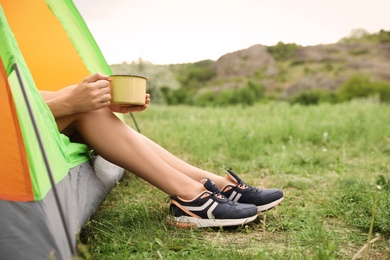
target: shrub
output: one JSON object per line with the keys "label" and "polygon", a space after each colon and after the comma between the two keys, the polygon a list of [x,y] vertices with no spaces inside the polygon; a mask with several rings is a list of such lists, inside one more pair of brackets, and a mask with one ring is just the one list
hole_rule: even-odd
{"label": "shrub", "polygon": [[312,105],[317,105],[317,104],[326,102],[331,103],[336,103],[338,99],[337,94],[333,92],[320,89],[310,89],[312,90],[307,90],[299,92],[299,93],[292,97],[289,101],[291,104]]}
{"label": "shrub", "polygon": [[349,36],[345,37],[340,40],[341,42],[350,43],[367,41],[385,43],[390,42],[390,31],[388,31],[381,29],[379,32],[371,34],[366,31],[367,30],[361,29],[356,29],[352,30]]}
{"label": "shrub", "polygon": [[202,106],[225,106],[242,104],[243,105],[252,105],[262,98],[264,94],[264,89],[262,86],[249,81],[245,87],[239,88],[235,88],[222,91],[218,93],[207,92],[200,95],[196,98],[195,105]]}
{"label": "shrub", "polygon": [[371,83],[373,88],[376,90],[379,95],[380,99],[380,101],[386,103],[390,103],[390,83],[386,82],[374,82],[372,83]]}
{"label": "shrub", "polygon": [[390,42],[390,31],[386,31],[382,29],[378,34],[379,42],[385,43],[386,42]]}
{"label": "shrub", "polygon": [[280,60],[281,61],[286,60],[293,57],[295,53],[296,49],[300,48],[298,47],[300,46],[294,43],[290,43],[286,44],[282,42],[278,42],[277,45],[268,47],[268,52],[270,52],[276,60]]}
{"label": "shrub", "polygon": [[181,87],[181,88],[174,90],[171,89],[167,87],[162,87],[161,89],[165,102],[169,105],[188,104],[192,104],[192,98],[191,91],[189,91]]}
{"label": "shrub", "polygon": [[254,82],[250,81],[247,84],[247,88],[251,91],[254,96],[256,100],[260,99],[264,97],[265,90],[263,86],[259,84],[255,84]]}
{"label": "shrub", "polygon": [[195,63],[185,64],[182,65],[177,73],[179,76],[177,78],[181,85],[187,89],[197,89],[201,88],[204,84],[206,82],[213,78],[215,74],[213,68],[212,70],[213,61],[209,60],[200,61]]}
{"label": "shrub", "polygon": [[216,94],[212,92],[207,92],[198,96],[195,103],[199,106],[207,106],[211,104],[214,104],[216,99]]}
{"label": "shrub", "polygon": [[383,102],[390,102],[390,82],[385,82],[371,81],[367,75],[355,75],[350,78],[341,86],[339,90],[339,94],[340,100],[345,101],[351,100],[351,99],[367,97],[375,95],[379,95],[380,100]]}

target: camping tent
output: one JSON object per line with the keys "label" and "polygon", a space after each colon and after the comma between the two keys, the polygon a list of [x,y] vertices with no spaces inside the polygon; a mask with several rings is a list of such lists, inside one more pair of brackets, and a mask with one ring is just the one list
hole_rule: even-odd
{"label": "camping tent", "polygon": [[77,83],[90,73],[99,72],[110,74],[110,69],[72,1],[66,0],[20,0],[16,1],[0,0],[0,98],[2,109],[0,116],[1,142],[0,165],[0,259],[69,259],[75,254],[76,234],[103,201],[123,174],[123,169],[99,157],[92,156],[90,149],[85,145],[71,142],[68,138],[58,132],[53,116],[37,90],[36,86],[49,90],[54,90],[64,86]]}

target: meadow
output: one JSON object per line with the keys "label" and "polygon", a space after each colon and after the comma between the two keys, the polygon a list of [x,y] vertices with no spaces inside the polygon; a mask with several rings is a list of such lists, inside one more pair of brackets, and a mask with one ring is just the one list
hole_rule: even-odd
{"label": "meadow", "polygon": [[[221,108],[151,105],[146,112],[135,114],[141,132],[179,157],[201,168],[223,175],[226,169],[232,169],[248,183],[260,187],[278,187],[284,190],[285,198],[281,205],[260,215],[255,221],[244,226],[224,228],[192,229],[182,229],[166,225],[165,220],[169,207],[167,195],[130,173],[126,173],[122,180],[79,234],[78,252],[83,259],[292,259],[390,259],[390,106],[382,104],[375,99],[362,99],[345,103],[310,106],[292,105],[281,102],[272,102],[247,106],[234,106]],[[126,117],[128,124],[135,127],[130,117]],[[363,246],[370,240],[368,251]]]}

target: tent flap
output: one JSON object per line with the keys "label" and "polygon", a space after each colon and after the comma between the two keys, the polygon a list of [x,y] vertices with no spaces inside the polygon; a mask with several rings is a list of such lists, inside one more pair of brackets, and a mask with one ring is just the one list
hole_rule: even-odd
{"label": "tent flap", "polygon": [[61,22],[68,35],[90,73],[100,72],[106,74],[112,74],[111,69],[107,63],[92,35],[89,30],[77,9],[72,1],[45,0],[52,11],[57,17]]}
{"label": "tent flap", "polygon": [[[75,166],[90,159],[88,147],[86,145],[71,143],[67,137],[59,133],[53,116],[50,110],[42,98],[35,86],[34,80],[18,46],[18,44],[8,24],[2,9],[0,7],[0,57],[3,59],[4,67],[8,69],[7,74],[7,78],[12,94],[13,99],[16,106],[16,112],[28,160],[31,182],[33,188],[34,200],[41,200],[51,188],[50,182],[39,145],[23,95],[21,88],[21,83],[25,86],[27,96],[30,101],[35,120],[37,123],[39,132],[42,137],[45,151],[49,159],[50,166],[53,171],[54,179],[57,182],[64,178],[70,169]],[[17,63],[21,76],[22,83],[19,81],[13,67]],[[2,58],[6,56],[6,61]],[[12,64],[7,64],[10,62],[15,62]],[[5,171],[0,174],[6,174]],[[6,167],[9,167],[7,163]]]}
{"label": "tent flap", "polygon": [[2,112],[0,116],[1,133],[0,138],[1,147],[0,166],[1,177],[0,186],[0,199],[24,201],[29,201],[33,200],[33,195],[27,157],[21,132],[19,126],[15,110],[15,106],[13,101],[11,91],[8,82],[6,73],[1,58],[0,60],[0,102],[2,105]]}

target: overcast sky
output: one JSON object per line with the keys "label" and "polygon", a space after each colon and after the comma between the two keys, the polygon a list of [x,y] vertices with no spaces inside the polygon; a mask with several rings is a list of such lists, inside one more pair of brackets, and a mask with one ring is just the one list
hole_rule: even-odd
{"label": "overcast sky", "polygon": [[377,32],[381,29],[390,30],[390,0],[238,0],[114,0],[73,0],[99,45],[109,64],[137,60],[141,58],[156,64],[168,64],[194,62],[206,59],[216,60],[224,54],[249,47],[256,44],[261,44],[271,46],[281,41],[285,43],[295,43],[306,46],[311,45],[333,43],[350,34],[351,30],[361,28],[371,33]]}

